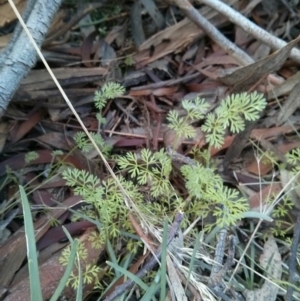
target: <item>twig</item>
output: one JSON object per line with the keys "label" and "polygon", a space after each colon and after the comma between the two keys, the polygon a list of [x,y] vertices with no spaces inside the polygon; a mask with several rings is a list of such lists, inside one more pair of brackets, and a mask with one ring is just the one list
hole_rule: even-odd
{"label": "twig", "polygon": [[[222,269],[220,269],[220,266],[218,265],[222,263],[224,253],[226,234],[227,231],[223,228],[220,232],[217,246],[216,248],[215,259],[219,264],[213,267],[210,278],[209,285],[210,288],[213,292],[224,300],[231,300],[221,289],[221,282],[224,278],[227,272],[234,262],[235,247],[234,240],[234,236],[232,235],[229,236],[229,246],[227,259]],[[221,232],[222,230],[224,233]]]}
{"label": "twig", "polygon": [[227,234],[227,230],[223,227],[219,232],[218,236],[217,237],[217,243],[215,251],[214,262],[215,262],[212,268],[209,282],[209,286],[213,287],[214,288],[219,285],[222,279],[220,271],[221,271],[222,264],[225,251],[225,246]]}
{"label": "twig", "polygon": [[296,267],[297,251],[300,239],[300,212],[298,212],[297,221],[294,230],[294,234],[292,243],[291,248],[291,253],[289,261],[289,279],[288,281],[290,285],[287,287],[287,291],[285,299],[285,301],[292,301],[293,299],[293,289],[294,291],[293,285],[294,285],[296,281],[295,277],[296,273]]}
{"label": "twig", "polygon": [[198,163],[194,160],[186,156],[179,153],[172,149],[172,147],[168,146],[167,145],[166,150],[168,154],[172,159],[173,160],[177,162],[182,163],[193,166],[196,166],[197,164]]}
{"label": "twig", "polygon": [[[135,275],[140,278],[144,277],[148,271],[149,271],[158,263],[157,261],[161,256],[162,251],[162,247],[160,246],[155,253],[155,256],[152,256],[141,269]],[[179,228],[184,216],[182,212],[178,212],[180,213],[177,213],[171,226],[170,230],[168,234],[167,245],[168,246],[176,234]],[[121,285],[117,286],[115,290],[104,300],[107,301],[112,301],[119,296],[126,290],[130,288],[134,285],[134,281],[130,280],[128,280]]]}
{"label": "twig", "polygon": [[[198,0],[198,2],[203,3],[210,7],[214,9],[228,18],[232,22],[239,26],[246,32],[250,34],[258,40],[276,50],[283,48],[288,43],[272,35],[263,29],[253,23],[246,18],[241,14],[230,7],[223,2],[218,0]],[[291,58],[298,63],[300,63],[300,50],[294,48],[290,53],[290,58]]]}
{"label": "twig", "polygon": [[214,41],[223,49],[229,54],[237,60],[240,64],[245,66],[250,64],[254,62],[254,61],[251,57],[229,40],[222,34],[221,34],[219,30],[200,14],[200,12],[194,8],[192,4],[187,0],[173,0],[180,9],[184,11],[184,12],[188,17],[191,20],[198,26]]}
{"label": "twig", "polygon": [[220,300],[229,301],[234,301],[221,290],[220,289],[219,287],[216,288],[210,288],[212,292],[216,295],[222,299]]}
{"label": "twig", "polygon": [[183,82],[194,79],[202,73],[198,72],[197,73],[181,77],[177,79],[167,80],[168,81],[163,81],[156,83],[131,88],[132,91],[135,91],[147,89],[155,89],[163,87],[167,87],[169,86],[176,85]]}

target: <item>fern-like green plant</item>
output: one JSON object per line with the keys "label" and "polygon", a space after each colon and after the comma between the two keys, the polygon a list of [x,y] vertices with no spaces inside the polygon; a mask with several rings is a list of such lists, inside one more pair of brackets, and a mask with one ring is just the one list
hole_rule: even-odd
{"label": "fern-like green plant", "polygon": [[30,151],[32,152],[27,152],[29,153],[25,154],[25,161],[27,164],[30,163],[30,162],[35,160],[39,158],[39,156],[37,152],[33,151]]}
{"label": "fern-like green plant", "polygon": [[[223,185],[223,181],[221,177],[215,173],[214,168],[207,168],[198,163],[195,166],[185,165],[181,167],[181,171],[186,181],[186,187],[189,193],[189,197],[191,198],[191,204],[186,210],[186,214],[196,217],[197,216],[201,216],[206,217],[211,211],[216,218],[215,223],[207,224],[205,229],[210,230],[216,224],[222,227],[229,227],[235,224],[237,220],[241,219],[244,212],[248,210],[249,207],[246,199],[239,196],[237,190],[229,188]],[[189,217],[192,221],[193,218]]]}
{"label": "fern-like green plant", "polygon": [[[79,149],[83,151],[85,153],[87,153],[93,149],[93,146],[89,139],[87,137],[85,133],[81,131],[78,131],[74,136],[74,140]],[[111,146],[107,145],[99,133],[90,133],[93,139],[96,143],[99,148],[105,156],[107,156],[111,150]]]}
{"label": "fern-like green plant", "polygon": [[[97,119],[98,119],[99,125],[98,133],[90,133],[93,139],[96,143],[99,148],[106,157],[111,150],[111,147],[105,143],[102,137],[99,133],[100,127],[101,124],[105,124],[106,120],[102,115],[102,111],[106,104],[109,99],[112,99],[122,95],[125,93],[125,88],[118,83],[110,82],[111,83],[104,84],[101,90],[95,92],[94,99],[95,106],[100,110],[96,115]],[[86,153],[87,153],[93,149],[93,145],[92,144],[84,132],[80,131],[74,135],[74,139],[79,149]]]}
{"label": "fern-like green plant", "polygon": [[175,131],[178,137],[192,138],[196,134],[195,129],[190,125],[194,122],[199,121],[205,118],[204,123],[201,128],[206,135],[206,141],[212,146],[219,148],[222,146],[227,127],[233,133],[238,133],[245,129],[245,120],[252,121],[259,119],[259,113],[266,107],[266,102],[262,94],[255,92],[252,93],[244,93],[233,95],[226,97],[214,111],[206,115],[205,115],[209,107],[205,100],[197,98],[194,100],[184,100],[182,104],[187,113],[186,117],[179,117],[177,111],[172,111],[169,113],[167,118],[170,123],[168,126]]}
{"label": "fern-like green plant", "polygon": [[203,119],[209,108],[209,104],[205,102],[205,100],[198,97],[192,100],[182,100],[182,107],[187,111],[187,115],[183,117],[179,117],[178,112],[176,111],[170,111],[167,117],[169,123],[168,127],[173,130],[177,133],[178,137],[192,138],[196,135],[196,131],[192,125],[192,123],[197,121]]}
{"label": "fern-like green plant", "polygon": [[111,82],[106,84],[102,87],[101,91],[96,91],[95,94],[94,98],[95,106],[100,110],[102,110],[105,106],[107,102],[107,100],[115,98],[124,94],[125,92],[125,88],[119,84],[117,83]]}
{"label": "fern-like green plant", "polygon": [[153,153],[149,150],[143,149],[140,154],[140,158],[138,158],[137,154],[129,152],[124,156],[120,156],[116,159],[118,164],[122,170],[127,170],[131,177],[136,179],[137,183],[142,186],[146,184],[150,186],[150,193],[152,197],[156,198],[163,195],[169,195],[172,193],[171,188],[169,181],[169,176],[172,169],[171,159],[169,157],[163,150],[158,151],[160,152]]}
{"label": "fern-like green plant", "polygon": [[[151,218],[151,222],[159,224],[165,217],[173,219],[177,210],[184,210],[186,218],[181,225],[186,228],[195,218],[201,216],[205,217],[212,213],[215,218],[214,222],[205,226],[208,231],[216,225],[223,227],[229,227],[236,224],[236,221],[242,218],[244,212],[248,210],[247,200],[240,196],[238,191],[225,186],[222,179],[216,172],[208,150],[203,152],[194,151],[195,164],[183,165],[180,169],[185,183],[184,194],[175,191],[171,185],[170,178],[173,168],[171,156],[162,149],[155,153],[147,149],[143,149],[138,153],[128,152],[124,155],[117,156],[116,161],[122,175],[117,177],[125,191],[142,213]],[[207,114],[210,106],[204,99],[185,100],[181,103],[187,114],[181,118],[174,110],[168,114],[169,127],[180,137],[192,138],[196,133],[192,123],[204,120],[202,129],[210,146],[220,147],[223,142],[226,129],[236,133],[244,129],[245,120],[256,120],[259,116],[259,112],[265,107],[266,103],[262,96],[256,93],[248,94],[243,94],[227,97],[214,112]],[[81,216],[85,214],[93,218],[97,218],[103,226],[99,234],[95,232],[90,239],[94,247],[99,247],[107,242],[120,236],[122,231],[133,232],[132,226],[129,220],[124,200],[123,192],[113,178],[109,177],[103,181],[85,171],[74,169],[67,169],[62,174],[68,185],[73,188],[75,194],[80,195],[89,206],[81,209]],[[124,94],[125,90],[120,84],[110,83],[103,86],[101,91],[95,93],[95,104],[99,111],[99,125],[103,122],[102,111],[108,99],[114,98]],[[75,140],[79,148],[84,152],[90,151],[91,147],[84,133],[79,132],[75,136]],[[95,134],[94,138],[96,142],[103,151],[106,147],[100,135]],[[127,240],[127,246],[132,251],[136,251],[139,244],[131,240]],[[197,157],[201,158],[202,165],[197,161]],[[91,212],[91,207],[95,210],[95,214]]]}

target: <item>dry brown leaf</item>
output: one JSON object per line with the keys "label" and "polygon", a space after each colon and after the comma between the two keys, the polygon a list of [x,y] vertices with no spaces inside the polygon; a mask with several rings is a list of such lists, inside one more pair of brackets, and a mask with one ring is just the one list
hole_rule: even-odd
{"label": "dry brown leaf", "polygon": [[0,36],[0,48],[4,48],[8,43],[12,35],[13,34],[8,34],[4,36]]}
{"label": "dry brown leaf", "polygon": [[295,86],[299,83],[300,79],[300,71],[297,72],[297,73],[290,77],[280,85],[277,86],[268,91],[268,100],[273,99],[281,96],[290,93]]}
{"label": "dry brown leaf", "polygon": [[[56,78],[59,80],[60,84],[64,86],[78,83],[79,80],[83,78],[89,78],[89,82],[96,78],[100,79],[103,75],[107,74],[107,68],[97,67],[95,68],[62,68],[52,69],[53,73],[54,73]],[[29,74],[21,83],[20,89],[23,92],[49,89],[57,87],[46,70],[32,70]]]}
{"label": "dry brown leaf", "polygon": [[237,92],[244,91],[256,83],[262,78],[273,72],[277,71],[287,59],[291,50],[300,42],[300,36],[290,42],[284,47],[265,58],[245,67],[241,68],[228,75],[218,79],[225,84],[234,87],[232,93]]}
{"label": "dry brown leaf", "polygon": [[18,129],[12,133],[11,134],[11,141],[14,143],[18,141],[22,138],[40,122],[46,113],[46,111],[42,109],[40,109],[30,116],[29,116],[27,120],[23,122],[20,122],[19,125]]}
{"label": "dry brown leaf", "polygon": [[281,192],[282,188],[281,184],[277,183],[272,183],[272,184],[265,187],[253,195],[249,198],[249,205],[252,211],[259,211],[264,208],[265,205],[268,198],[272,196],[276,196]]}
{"label": "dry brown leaf", "polygon": [[267,277],[270,281],[265,280],[265,281],[261,288],[256,290],[248,290],[246,289],[243,293],[247,301],[275,301],[279,290],[278,286],[274,285],[271,281],[277,281],[281,280],[282,270],[281,261],[281,257],[275,240],[273,236],[269,234],[268,239],[264,245],[264,249],[263,253],[260,257],[260,263],[263,268],[267,271]]}
{"label": "dry brown leaf", "polygon": [[299,83],[295,85],[288,97],[288,98],[280,110],[278,115],[277,118],[277,125],[283,124],[299,107],[300,105],[300,100],[299,96],[300,92],[300,83]]}

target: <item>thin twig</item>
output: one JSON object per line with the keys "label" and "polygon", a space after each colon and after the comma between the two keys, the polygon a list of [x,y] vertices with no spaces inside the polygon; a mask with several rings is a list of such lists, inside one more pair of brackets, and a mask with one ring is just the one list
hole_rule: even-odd
{"label": "thin twig", "polygon": [[[141,269],[135,275],[140,278],[144,277],[148,271],[149,271],[158,263],[157,261],[161,256],[162,251],[162,247],[160,246],[155,253],[155,256],[152,256]],[[176,234],[179,228],[184,216],[182,212],[178,212],[180,213],[177,213],[171,226],[169,233],[168,232],[167,246],[169,245]],[[134,281],[130,280],[128,280],[121,285],[117,286],[113,293],[108,296],[105,300],[106,301],[112,301],[122,294],[126,290],[130,288],[134,285]]]}
{"label": "thin twig", "polygon": [[219,30],[200,14],[200,12],[194,8],[192,4],[187,0],[173,0],[176,4],[188,17],[192,21],[198,26],[214,41],[224,50],[238,61],[241,65],[245,66],[250,64],[255,61],[246,53],[225,37]]}
{"label": "thin twig", "polygon": [[147,89],[157,89],[162,87],[166,87],[179,84],[179,83],[183,83],[186,81],[191,80],[195,78],[201,74],[202,73],[198,72],[197,73],[181,77],[177,79],[173,79],[165,81],[161,81],[159,82],[146,85],[142,86],[134,87],[130,89],[133,91],[135,91]]}
{"label": "thin twig", "polygon": [[230,297],[225,294],[219,287],[215,288],[210,288],[212,292],[216,295],[222,299],[220,300],[229,301],[233,301]]}
{"label": "thin twig", "polygon": [[168,154],[172,159],[173,160],[177,162],[186,164],[192,166],[196,166],[197,164],[198,163],[194,160],[186,156],[179,153],[172,149],[172,147],[168,146],[167,145],[166,150]]}
{"label": "thin twig", "polygon": [[293,299],[293,292],[294,290],[293,285],[294,285],[296,281],[295,277],[296,273],[296,266],[297,252],[300,239],[300,212],[298,212],[297,221],[294,230],[294,234],[292,243],[291,248],[291,253],[289,261],[289,279],[288,281],[290,285],[287,287],[287,291],[285,299],[285,301],[292,301]]}
{"label": "thin twig", "polygon": [[218,236],[217,237],[217,242],[215,251],[214,262],[211,272],[209,282],[209,286],[215,288],[219,286],[221,281],[222,281],[223,277],[222,273],[220,273],[222,265],[224,255],[225,251],[225,247],[227,235],[227,231],[226,228],[222,228],[219,232]]}
{"label": "thin twig", "polygon": [[[241,14],[233,9],[229,6],[223,2],[218,0],[198,0],[198,2],[203,3],[210,7],[214,9],[228,18],[232,22],[240,27],[246,32],[250,34],[258,40],[265,44],[269,46],[274,50],[280,49],[287,45],[286,42],[272,35],[263,29],[253,23],[246,18]],[[295,48],[291,50],[289,57],[295,61],[300,63],[300,50]]]}

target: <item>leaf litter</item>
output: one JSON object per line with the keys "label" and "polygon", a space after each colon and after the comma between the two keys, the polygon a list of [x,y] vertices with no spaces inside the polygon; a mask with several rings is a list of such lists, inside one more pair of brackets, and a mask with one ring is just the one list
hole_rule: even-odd
{"label": "leaf litter", "polygon": [[[247,1],[225,0],[224,4],[243,14],[255,24],[278,35],[287,45],[274,52],[272,47],[266,47],[255,37],[246,34],[225,16],[208,6],[193,2],[193,6],[222,34],[252,58],[261,58],[244,67],[217,42],[207,38],[205,31],[194,23],[173,3],[158,1],[144,1],[104,4],[99,8],[91,3],[81,6],[64,5],[59,12],[42,49],[55,74],[89,131],[100,132],[103,138],[113,149],[113,154],[123,154],[131,151],[139,155],[144,146],[156,151],[175,142],[168,130],[166,116],[173,109],[183,118],[182,100],[194,96],[204,97],[210,103],[212,111],[229,93],[259,91],[266,95],[268,105],[244,142],[228,131],[220,149],[211,148],[210,153],[217,163],[217,170],[228,187],[237,187],[246,198],[252,211],[268,210],[271,200],[284,203],[282,194],[292,176],[289,164],[280,157],[299,147],[298,62],[290,58],[291,50],[298,46],[297,26],[288,27],[288,21],[299,18],[299,7],[278,0],[273,8],[277,14],[270,15],[262,1],[256,1],[255,5],[247,6]],[[74,237],[79,237],[90,251],[92,248],[86,234],[94,227],[92,223],[72,220],[72,216],[84,206],[83,202],[72,195],[61,175],[63,167],[52,169],[53,164],[66,164],[88,172],[103,180],[108,177],[102,162],[93,154],[86,154],[75,147],[74,136],[81,128],[43,67],[38,63],[23,81],[0,123],[1,134],[0,175],[1,190],[0,235],[6,237],[0,248],[0,278],[2,298],[6,301],[28,295],[28,276],[22,266],[26,253],[21,215],[22,211],[18,203],[18,184],[27,185],[34,215],[37,245],[43,255],[41,264],[42,288],[45,298],[50,298],[62,274],[58,253],[64,248],[62,225],[67,226]],[[250,289],[243,289],[229,281],[231,270],[227,271],[217,290],[207,287],[210,270],[202,261],[197,262],[189,283],[187,279],[189,262],[181,261],[179,265],[168,256],[168,272],[176,276],[170,280],[178,286],[177,291],[168,286],[169,293],[183,300],[222,297],[220,290],[233,300],[241,292],[247,300],[279,300],[284,293],[286,277],[282,272],[288,261],[289,242],[293,239],[291,231],[297,214],[293,205],[283,217],[273,216],[272,224],[263,224],[255,238],[251,237],[250,225],[260,225],[256,219],[243,218],[231,231],[236,234],[243,249],[248,241],[256,254],[248,260],[257,260],[264,234],[274,231],[274,236],[268,234],[259,261],[260,265]],[[109,101],[101,114],[107,119],[100,128],[93,101],[94,92],[111,80],[125,85],[127,93]],[[182,155],[196,159],[197,152],[192,153],[194,147],[199,151],[208,148],[199,122],[192,125],[197,132],[196,138],[178,140],[176,151]],[[14,15],[7,13],[1,23],[0,47],[5,47],[13,27]],[[180,162],[173,162],[172,184],[177,192],[185,193],[184,181],[179,172]],[[86,265],[99,263],[103,270],[108,270],[105,260],[106,248],[88,254]],[[215,258],[212,249],[217,243],[212,237],[208,242],[209,247],[200,246],[195,255],[200,252],[210,262]],[[213,215],[202,218],[198,216],[189,221],[197,231],[203,231],[203,227],[213,219]],[[147,256],[138,251],[128,269],[136,274]],[[121,238],[114,241],[116,254],[121,257],[128,252]],[[230,157],[230,164],[224,169],[224,157],[234,144],[240,149]],[[250,272],[238,270],[236,277],[244,287]],[[140,236],[145,230],[140,222],[135,222],[134,233]],[[26,163],[28,151],[36,151],[39,157]],[[186,235],[184,244],[195,245],[195,237]],[[8,2],[0,0],[0,14],[7,10]],[[147,244],[159,244],[152,235],[147,234]],[[296,183],[293,183],[292,198],[298,198]],[[84,296],[93,291],[93,285],[84,287]],[[55,217],[61,224],[53,227],[49,221]],[[150,180],[144,188],[143,195],[149,195]],[[74,299],[74,291],[68,289],[64,295]],[[225,251],[221,255],[226,259],[229,245],[224,241]],[[100,281],[104,276],[104,284],[110,278],[99,272]],[[113,156],[109,161],[112,167],[116,167]],[[299,292],[295,291],[294,298],[299,301]],[[51,269],[51,281],[46,277]],[[53,177],[52,181],[47,175],[48,171]],[[20,1],[19,10],[25,4]],[[226,292],[225,283],[229,288]]]}

